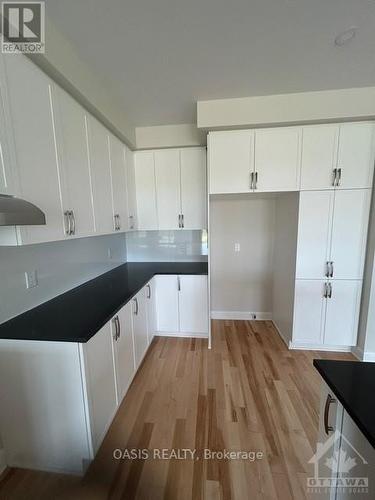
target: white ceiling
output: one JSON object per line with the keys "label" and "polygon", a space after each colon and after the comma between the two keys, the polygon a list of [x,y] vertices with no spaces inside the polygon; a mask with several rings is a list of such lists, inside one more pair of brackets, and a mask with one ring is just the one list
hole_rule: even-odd
{"label": "white ceiling", "polygon": [[[120,100],[130,119],[137,126],[189,123],[196,121],[196,101],[201,100],[375,85],[375,0],[121,0],[47,0],[46,13],[76,48],[79,55],[106,83],[110,92]],[[339,48],[334,45],[335,35],[353,25],[360,29],[351,44]]]}

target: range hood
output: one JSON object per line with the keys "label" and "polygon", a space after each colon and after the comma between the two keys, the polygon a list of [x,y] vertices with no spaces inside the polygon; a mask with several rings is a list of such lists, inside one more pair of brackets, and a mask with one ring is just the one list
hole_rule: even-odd
{"label": "range hood", "polygon": [[0,226],[32,225],[45,225],[46,223],[45,214],[37,207],[31,203],[14,196],[4,195],[0,194]]}

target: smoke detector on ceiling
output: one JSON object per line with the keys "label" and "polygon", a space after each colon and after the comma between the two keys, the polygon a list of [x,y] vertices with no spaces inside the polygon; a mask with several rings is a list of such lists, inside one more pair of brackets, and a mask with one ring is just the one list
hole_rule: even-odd
{"label": "smoke detector on ceiling", "polygon": [[334,41],[335,45],[339,47],[343,46],[349,43],[355,37],[358,30],[358,28],[353,26],[342,32],[337,35]]}

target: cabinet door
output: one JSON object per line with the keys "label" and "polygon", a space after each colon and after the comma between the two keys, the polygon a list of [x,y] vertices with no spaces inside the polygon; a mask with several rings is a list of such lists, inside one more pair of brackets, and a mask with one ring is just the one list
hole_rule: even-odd
{"label": "cabinet door", "polygon": [[128,226],[129,230],[136,230],[138,225],[137,218],[137,207],[136,192],[135,173],[134,158],[135,154],[131,150],[125,146],[126,152],[126,169],[127,191],[128,213]]}
{"label": "cabinet door", "polygon": [[121,309],[116,317],[111,321],[113,347],[115,366],[117,393],[118,404],[120,404],[124,397],[128,389],[134,375],[135,369],[134,348],[133,341],[132,307],[130,302]]}
{"label": "cabinet door", "polygon": [[340,125],[339,146],[337,167],[341,169],[341,177],[339,189],[362,188],[368,188],[372,187],[372,182],[374,166],[374,134],[375,128],[373,123],[350,123]]}
{"label": "cabinet door", "polygon": [[107,323],[104,327],[91,338],[84,346],[85,368],[88,398],[90,409],[90,423],[94,453],[96,453],[114,416],[117,406],[117,399],[113,353],[112,349],[111,330],[110,323]]}
{"label": "cabinet door", "polygon": [[301,127],[294,127],[292,128],[284,128],[257,130],[255,133],[255,171],[257,176],[256,191],[266,192],[269,191],[299,191]]}
{"label": "cabinet door", "polygon": [[307,191],[300,193],[299,206],[298,238],[297,247],[296,277],[306,279],[319,279],[324,278],[327,272],[327,262],[329,259],[329,248],[330,244],[334,195],[334,191]]}
{"label": "cabinet door", "polygon": [[92,183],[96,230],[97,234],[107,234],[113,232],[113,218],[112,195],[111,178],[109,156],[109,151],[108,134],[105,128],[93,117],[89,116],[87,121],[88,127],[88,141],[90,161]]}
{"label": "cabinet door", "polygon": [[158,226],[156,199],[155,181],[154,152],[143,151],[145,152],[137,152],[135,155],[135,177],[136,187],[137,211],[138,229],[147,230],[156,230]]}
{"label": "cabinet door", "polygon": [[61,202],[61,197],[53,125],[53,111],[51,97],[51,83],[44,73],[28,59],[21,55],[11,55],[5,59],[8,88],[8,93],[20,185],[21,196],[38,206],[46,214],[46,225],[22,227],[22,243],[35,243],[63,239],[65,235],[64,220]]}
{"label": "cabinet door", "polygon": [[148,346],[147,312],[147,308],[145,291],[143,288],[135,297],[132,301],[133,323],[134,346],[135,354],[135,364],[136,368],[138,368],[143,358]]}
{"label": "cabinet door", "polygon": [[[354,488],[339,488],[335,500],[352,500],[360,495],[360,488],[357,490],[359,494],[354,493],[357,478],[363,478],[368,480],[368,491],[362,495],[366,498],[375,498],[375,451],[373,447],[346,411],[344,409],[342,424],[342,435],[339,454],[339,469],[346,472],[341,474],[345,481],[350,481]],[[345,466],[349,459],[351,467],[349,472]]]}
{"label": "cabinet door", "polygon": [[208,146],[209,156],[209,192],[213,194],[218,193],[236,193],[249,192],[252,190],[251,183],[251,176],[254,172],[254,132],[249,130],[243,130],[241,131],[232,131],[214,132],[209,134]]}
{"label": "cabinet door", "polygon": [[128,214],[127,194],[126,179],[126,156],[125,146],[114,136],[110,133],[109,137],[110,153],[111,175],[113,199],[113,215],[114,231],[127,231],[129,221]]}
{"label": "cabinet door", "polygon": [[337,279],[362,279],[363,273],[366,245],[368,222],[371,197],[371,190],[363,189],[365,190],[337,190],[335,193],[334,210],[332,230],[331,254],[330,259],[333,263],[333,277]]}
{"label": "cabinet door", "polygon": [[75,224],[75,235],[80,237],[92,235],[95,231],[94,212],[92,198],[91,180],[87,144],[85,117],[85,111],[63,90],[54,86],[53,99],[55,111],[55,120],[58,151],[60,160],[59,165],[60,176],[62,187],[62,200],[64,212],[69,210],[73,211]]}
{"label": "cabinet door", "polygon": [[159,150],[154,152],[155,167],[156,190],[158,217],[158,226],[160,230],[171,230],[179,228],[179,215],[181,214],[180,189],[180,155],[179,150]]}
{"label": "cabinet door", "polygon": [[156,330],[156,315],[155,292],[155,279],[153,279],[145,286],[146,292],[147,315],[148,333],[148,340],[150,344],[155,334]]}
{"label": "cabinet door", "polygon": [[[336,459],[339,453],[340,439],[334,440],[332,444],[325,452],[323,458],[319,458],[321,454],[319,450],[320,446],[324,446],[327,441],[332,437],[334,432],[341,432],[343,415],[344,411],[343,406],[338,402],[337,397],[323,381],[321,390],[319,420],[319,430],[317,447],[315,451],[317,455],[317,461],[311,467],[310,477],[320,477],[330,479],[334,482],[337,477],[337,468],[338,464]],[[336,489],[323,486],[317,489],[307,496],[313,500],[336,500]],[[325,409],[329,407],[328,419],[325,423]],[[330,432],[327,427],[334,429]],[[330,462],[331,468],[326,464]]]}
{"label": "cabinet door", "polygon": [[359,308],[362,284],[362,280],[333,280],[330,284],[332,290],[331,297],[327,299],[327,305],[325,326],[324,345],[343,346],[356,346],[358,324]]}
{"label": "cabinet door", "polygon": [[293,337],[293,342],[298,342],[310,344],[319,344],[323,342],[323,332],[325,315],[326,299],[324,298],[325,286],[325,281],[319,280],[296,280],[295,291],[294,316]]}
{"label": "cabinet door", "polygon": [[179,331],[178,291],[177,275],[157,275],[155,278],[155,290],[156,312],[156,319],[157,317],[156,325],[157,331],[175,333]]}
{"label": "cabinet door", "polygon": [[318,125],[317,126],[303,127],[302,135],[301,185],[301,190],[328,189],[333,189],[334,169],[337,163],[339,125]]}
{"label": "cabinet door", "polygon": [[196,229],[198,230],[207,228],[207,207],[206,174],[206,150],[203,148],[188,148],[180,150],[181,160],[181,207],[183,218],[183,229]]}
{"label": "cabinet door", "polygon": [[181,333],[208,334],[208,301],[207,276],[197,276],[182,275],[178,276],[179,284],[179,292],[178,296],[179,300],[179,330]]}

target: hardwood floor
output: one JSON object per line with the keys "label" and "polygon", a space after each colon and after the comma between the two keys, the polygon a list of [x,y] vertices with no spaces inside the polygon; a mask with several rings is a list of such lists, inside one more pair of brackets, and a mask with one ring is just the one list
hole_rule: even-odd
{"label": "hardwood floor", "polygon": [[[354,359],[351,354],[338,354],[309,351],[288,351],[270,322],[252,321],[213,321],[213,349],[207,350],[207,340],[156,337],[94,461],[83,479],[26,471],[14,470],[7,473],[0,485],[0,499],[112,499],[207,499],[302,500],[306,498],[305,489],[308,461],[314,453],[317,436],[319,396],[321,379],[312,365],[313,358]],[[252,461],[252,457],[228,460],[204,459],[204,449],[218,452],[225,450],[262,453],[264,458]],[[153,458],[154,450],[196,450],[193,460],[188,451],[186,460]],[[113,453],[115,449],[126,450],[142,449],[150,452],[150,458],[114,460]]]}

